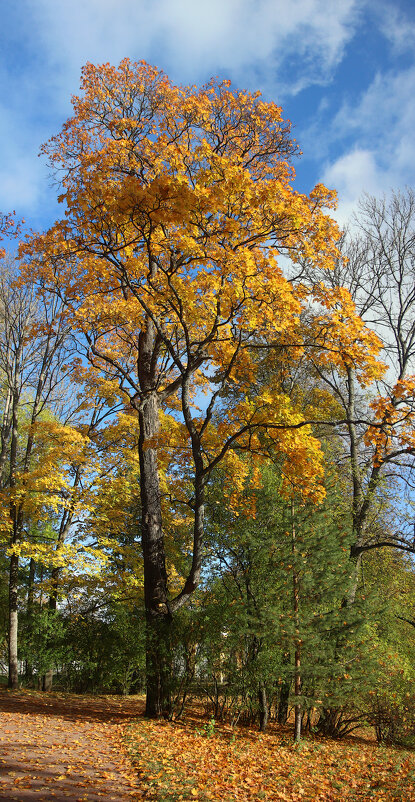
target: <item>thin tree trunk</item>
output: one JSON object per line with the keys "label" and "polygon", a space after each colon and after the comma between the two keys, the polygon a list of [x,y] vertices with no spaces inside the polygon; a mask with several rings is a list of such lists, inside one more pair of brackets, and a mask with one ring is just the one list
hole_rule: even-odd
{"label": "thin tree trunk", "polygon": [[[36,563],[33,557],[30,560],[28,582],[27,605],[27,633],[29,644],[31,644],[33,635],[34,603],[34,587]],[[31,681],[33,677],[33,667],[30,658],[26,660],[25,676],[27,681]]]}
{"label": "thin tree trunk", "polygon": [[[47,370],[50,358],[55,349],[51,345],[51,334],[49,334],[46,341],[45,348],[43,356],[41,369],[39,374],[36,388],[36,392],[32,408],[31,421],[25,452],[25,456],[23,466],[23,478],[29,471],[31,457],[34,444],[34,426],[36,422],[41,408],[42,400],[42,395],[45,384]],[[17,510],[17,529],[16,540],[20,539],[23,523],[23,519],[24,515],[23,510],[23,497]],[[49,680],[45,681],[45,675],[42,679],[42,690],[50,690],[52,681],[53,671],[48,671]]]}
{"label": "thin tree trunk", "polygon": [[[18,555],[12,552],[10,559],[9,580],[9,629],[8,640],[9,664],[8,687],[12,689],[18,689],[18,577],[19,559]],[[20,362],[17,358],[15,376],[15,385],[13,393],[12,422],[12,429],[10,449],[10,478],[9,482],[11,495],[10,506],[10,517],[12,529],[11,542],[12,547],[17,544],[19,535],[19,515],[15,497],[16,483],[18,420],[18,404],[19,400],[18,385],[20,374]]]}
{"label": "thin tree trunk", "polygon": [[[296,698],[301,694],[301,673],[300,650],[297,646],[295,653],[295,689],[294,687]],[[298,743],[301,739],[302,713],[300,701],[295,704],[294,742]]]}
{"label": "thin tree trunk", "polygon": [[259,686],[258,699],[259,697],[260,720],[260,731],[265,732],[267,727],[269,715],[269,711],[266,690],[265,685],[263,681],[261,681]]}
{"label": "thin tree trunk", "polygon": [[194,517],[192,563],[182,591],[171,601],[170,608],[173,613],[187,602],[197,587],[200,580],[204,529],[205,499],[205,490],[207,478],[205,472],[202,451],[201,434],[194,422],[191,412],[189,386],[190,374],[183,377],[182,388],[182,410],[187,429],[190,436],[193,461],[195,473],[194,478],[194,502],[193,507]]}
{"label": "thin tree trunk", "polygon": [[[278,700],[276,710],[276,717],[278,724],[284,724],[287,722],[289,706],[289,700],[291,684],[291,679],[286,676],[281,680],[279,682]],[[291,663],[289,650],[283,652],[282,659],[282,664],[285,668],[284,671],[287,675],[288,673]]]}
{"label": "thin tree trunk", "polygon": [[[48,601],[47,609],[49,614],[54,614],[57,608],[57,604],[59,580],[60,568],[56,567],[52,570],[51,581],[51,590]],[[41,690],[44,692],[48,692],[52,690],[53,680],[53,668],[49,667],[42,676],[41,681]]]}
{"label": "thin tree trunk", "polygon": [[[69,533],[73,521],[75,504],[73,499],[69,508],[63,511],[58,534],[56,546],[56,550],[60,549],[61,544],[65,542],[66,537]],[[48,609],[49,613],[54,614],[57,609],[57,605],[59,589],[59,581],[62,568],[56,565],[52,570],[51,575],[51,588],[48,601]],[[52,690],[53,678],[53,669],[50,667],[45,673],[42,678],[42,691],[48,691]],[[72,487],[73,492],[78,487],[81,479],[81,466],[77,465],[75,475]],[[95,415],[95,410],[91,422],[89,432],[94,423]]]}
{"label": "thin tree trunk", "polygon": [[17,555],[12,554],[10,558],[9,585],[9,666],[8,688],[16,690],[18,687],[18,575],[19,559]]}
{"label": "thin tree trunk", "polygon": [[294,518],[294,506],[292,502],[291,508],[292,530],[293,575],[293,612],[295,631],[294,675],[294,691],[296,699],[295,709],[294,740],[297,744],[301,738],[301,732],[302,716],[301,703],[299,698],[301,693],[301,641],[299,629],[299,578],[296,563],[297,550],[296,543],[296,532]]}
{"label": "thin tree trunk", "polygon": [[345,602],[345,606],[351,607],[355,603],[357,591],[359,586],[359,576],[361,567],[362,559],[362,553],[358,553],[357,557],[351,556],[351,560],[353,561],[353,570],[352,574],[351,581]]}
{"label": "thin tree trunk", "polygon": [[[359,446],[356,426],[354,422],[356,415],[356,401],[355,374],[353,369],[349,367],[347,373],[348,403],[347,408],[350,449],[350,458],[353,492],[352,518],[353,534],[353,542],[351,546],[350,557],[354,564],[351,583],[345,601],[345,606],[352,606],[355,600],[359,582],[359,573],[362,556],[358,549],[362,544],[365,520],[368,508],[368,493],[364,494],[362,483],[362,477],[359,465]],[[375,468],[372,474],[375,478],[379,470]]]}
{"label": "thin tree trunk", "polygon": [[8,386],[5,402],[0,437],[1,446],[0,451],[0,487],[2,488],[7,485],[7,480],[6,469],[8,452],[12,422],[12,391]]}

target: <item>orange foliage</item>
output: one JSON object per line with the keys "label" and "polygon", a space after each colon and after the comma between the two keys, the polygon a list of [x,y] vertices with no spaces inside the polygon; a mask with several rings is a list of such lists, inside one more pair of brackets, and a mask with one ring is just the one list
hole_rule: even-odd
{"label": "orange foliage", "polygon": [[414,408],[415,384],[415,375],[398,380],[388,395],[376,397],[370,405],[374,413],[374,418],[365,435],[365,444],[373,443],[375,447],[374,464],[380,465],[395,455],[408,454],[413,454],[415,449]]}
{"label": "orange foliage", "polygon": [[299,745],[292,744],[292,733],[272,726],[265,735],[251,728],[233,728],[215,723],[213,728],[198,720],[184,724],[177,723],[138,721],[129,728],[127,737],[131,755],[142,778],[142,787],[149,799],[166,799],[187,802],[191,800],[223,800],[239,802],[252,802],[257,799],[275,802],[334,802],[344,800],[376,798],[385,802],[411,802],[415,793],[414,777],[415,759],[413,753],[396,750],[380,749],[375,743],[352,738],[339,742],[315,739],[302,741]]}
{"label": "orange foliage", "polygon": [[[19,236],[21,227],[21,223],[17,222],[16,221],[14,212],[10,213],[0,213],[0,242],[4,239],[13,239]],[[0,247],[0,258],[3,258],[5,254],[5,249]]]}
{"label": "orange foliage", "polygon": [[[362,324],[347,293],[316,286],[312,292],[289,284],[277,261],[281,251],[295,262],[305,261],[330,270],[337,256],[338,227],[323,210],[335,205],[335,193],[320,184],[307,196],[293,190],[294,172],[288,161],[297,150],[278,105],[262,101],[260,95],[232,90],[228,81],[212,81],[202,88],[174,86],[163,73],[145,63],[135,64],[124,58],[119,67],[86,65],[83,71],[82,96],[73,98],[74,114],[43,149],[52,164],[63,175],[61,201],[66,206],[65,217],[43,235],[33,238],[22,250],[30,272],[65,299],[66,315],[73,327],[88,337],[90,358],[110,383],[117,379],[135,409],[144,398],[137,376],[138,340],[150,319],[157,333],[157,396],[167,411],[154,443],[163,462],[163,450],[173,449],[176,460],[186,463],[192,456],[189,425],[176,424],[182,386],[194,401],[204,392],[219,408],[219,415],[195,414],[192,425],[201,437],[205,472],[227,457],[233,477],[242,465],[228,450],[235,445],[260,453],[259,432],[266,431],[286,460],[284,471],[305,497],[321,499],[322,468],[320,449],[301,413],[277,383],[257,390],[258,358],[254,347],[283,342],[297,358],[311,345],[340,370],[350,363],[356,365],[363,385],[378,375],[378,339]],[[304,333],[300,318],[308,304],[324,308]],[[229,390],[236,397],[229,403]]]}

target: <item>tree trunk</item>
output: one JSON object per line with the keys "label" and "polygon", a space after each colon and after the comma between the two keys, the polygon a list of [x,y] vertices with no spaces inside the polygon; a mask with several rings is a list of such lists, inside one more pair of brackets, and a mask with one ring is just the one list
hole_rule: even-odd
{"label": "tree trunk", "polygon": [[147,686],[146,715],[152,717],[169,716],[171,703],[170,672],[171,666],[170,645],[171,616],[167,599],[167,577],[165,565],[164,540],[162,529],[159,478],[155,449],[145,447],[145,441],[157,431],[158,425],[157,399],[153,396],[145,403],[140,415],[140,484],[142,508],[142,543],[144,566],[144,588],[146,619],[146,682]]}
{"label": "tree trunk", "polygon": [[164,538],[162,528],[161,498],[156,447],[148,446],[148,441],[156,436],[159,430],[159,415],[155,376],[157,357],[157,339],[152,322],[148,319],[146,331],[140,333],[139,350],[139,376],[142,399],[139,410],[139,432],[140,488],[142,511],[141,532],[144,568],[144,589],[146,620],[146,715],[150,717],[169,716],[171,705],[171,684],[170,680],[171,666],[170,644],[172,619],[167,596],[167,576],[165,564]]}
{"label": "tree trunk", "polygon": [[[294,736],[295,743],[299,743],[301,739],[302,716],[301,705],[298,701],[295,706]],[[300,671],[300,664],[299,651],[296,650],[295,659],[295,695],[298,697],[301,692],[301,679],[299,671]]]}
{"label": "tree trunk", "polygon": [[[284,677],[278,681],[278,701],[276,707],[276,719],[278,724],[286,724],[288,717],[290,692],[291,688],[291,673],[290,668],[291,660],[289,651],[284,651],[282,657],[282,662],[284,669]],[[286,677],[287,672],[290,671],[290,678]]]}
{"label": "tree trunk", "polygon": [[9,670],[8,687],[14,689],[18,689],[18,655],[17,651],[18,647],[18,572],[19,560],[18,555],[12,554],[10,560],[9,587]]}
{"label": "tree trunk", "polygon": [[353,562],[353,566],[351,578],[351,581],[345,602],[345,606],[350,607],[354,605],[356,598],[357,591],[359,586],[359,577],[361,569],[362,557],[361,553],[355,557],[351,554],[351,561]]}
{"label": "tree trunk", "polygon": [[53,669],[48,669],[44,675],[42,677],[42,691],[44,692],[48,692],[52,690],[53,676]]}
{"label": "tree trunk", "polygon": [[260,720],[260,732],[265,732],[268,724],[269,712],[267,698],[266,689],[263,681],[260,681],[258,696],[259,700]]}
{"label": "tree trunk", "polygon": [[[34,558],[30,558],[28,583],[27,606],[27,636],[30,651],[31,651],[33,634],[34,612],[34,588],[36,565]],[[25,671],[26,681],[31,682],[33,678],[33,668],[31,658],[26,660],[26,664]]]}
{"label": "tree trunk", "polygon": [[2,488],[6,486],[7,480],[6,476],[7,468],[7,461],[9,444],[12,422],[12,392],[10,388],[8,388],[4,406],[3,418],[0,433],[0,440],[1,444],[0,451],[0,487]]}
{"label": "tree trunk", "polygon": [[300,699],[299,699],[301,692],[301,641],[298,639],[296,643],[294,661],[295,661],[294,674],[294,692],[297,700],[295,705],[294,740],[297,744],[301,738],[302,714]]}
{"label": "tree trunk", "polygon": [[[48,602],[48,610],[49,614],[54,614],[57,609],[57,604],[59,588],[59,581],[62,568],[56,565],[52,570],[51,575],[51,579],[50,592]],[[71,507],[63,512],[59,529],[56,547],[57,551],[65,541],[66,537],[70,530],[74,513],[74,502],[72,502]],[[53,682],[53,669],[51,666],[42,677],[42,691],[51,691]],[[73,491],[77,488],[80,482],[81,474],[81,466],[77,465],[73,485]],[[94,420],[95,410],[90,424],[92,425]]]}
{"label": "tree trunk", "polygon": [[300,700],[301,688],[301,648],[302,642],[300,637],[299,624],[300,583],[296,565],[297,554],[296,535],[294,512],[294,505],[292,501],[291,507],[293,570],[293,614],[295,629],[294,675],[294,691],[296,699],[295,707],[294,738],[295,743],[299,743],[301,738],[302,713]]}
{"label": "tree trunk", "polygon": [[[8,687],[12,689],[18,689],[18,578],[19,558],[17,554],[12,553],[10,558],[9,581],[9,635],[8,639],[9,663]],[[10,476],[9,483],[11,492],[10,517],[12,528],[11,547],[17,543],[19,536],[19,514],[16,502],[15,492],[16,484],[17,448],[18,436],[18,407],[19,397],[17,387],[19,376],[19,364],[17,364],[15,377],[16,383],[13,393],[12,422],[12,431],[10,449]]]}
{"label": "tree trunk", "polygon": [[[10,471],[9,484],[11,492],[10,515],[12,529],[11,546],[17,544],[21,538],[24,520],[23,497],[17,503],[16,494],[16,479],[18,444],[18,416],[20,397],[21,364],[23,344],[22,338],[17,351],[15,361],[14,384],[12,394],[11,430],[10,453]],[[17,555],[12,554],[10,564],[9,605],[9,678],[8,683],[10,688],[18,688],[18,670],[17,653],[18,631],[18,568],[19,560]],[[43,358],[42,369],[38,380],[35,398],[32,409],[31,424],[25,450],[25,455],[22,474],[26,474],[29,468],[30,459],[34,442],[33,426],[38,416],[44,379],[44,368],[47,358],[48,348]]]}
{"label": "tree trunk", "polygon": [[291,683],[286,680],[280,685],[279,696],[276,714],[277,724],[286,724],[288,718],[289,704],[290,689]]}
{"label": "tree trunk", "polygon": [[[53,615],[56,611],[57,607],[58,587],[60,570],[59,566],[52,569],[51,576],[51,589],[48,601],[47,610],[48,614]],[[53,682],[53,668],[49,667],[42,676],[40,687],[43,692],[48,692],[52,690]],[[48,645],[52,645],[49,639]]]}
{"label": "tree trunk", "polygon": [[146,704],[145,715],[151,718],[169,718],[171,713],[171,651],[170,647],[171,627],[171,618],[167,615],[153,615],[147,612],[146,625]]}

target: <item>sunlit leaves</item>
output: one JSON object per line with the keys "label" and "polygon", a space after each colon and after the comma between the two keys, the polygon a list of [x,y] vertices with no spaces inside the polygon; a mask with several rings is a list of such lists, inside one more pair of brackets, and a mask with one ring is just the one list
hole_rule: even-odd
{"label": "sunlit leaves", "polygon": [[153,798],[167,796],[174,801],[196,799],[205,801],[222,798],[243,801],[255,799],[313,802],[318,799],[324,802],[332,802],[350,797],[350,793],[366,798],[375,795],[378,800],[411,799],[414,791],[413,777],[414,761],[412,753],[378,749],[373,743],[366,741],[362,743],[314,741],[302,742],[299,747],[291,744],[283,733],[273,731],[263,735],[249,728],[238,729],[216,723],[211,736],[206,724],[196,715],[186,724],[153,723],[144,721],[133,724],[128,731],[128,744],[131,756],[139,769],[145,791]]}

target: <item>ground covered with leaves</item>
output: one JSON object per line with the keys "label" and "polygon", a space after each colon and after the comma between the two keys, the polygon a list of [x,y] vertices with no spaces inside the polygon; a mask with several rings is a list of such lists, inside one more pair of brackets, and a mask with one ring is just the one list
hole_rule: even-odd
{"label": "ground covered with leaves", "polygon": [[322,802],[338,800],[395,800],[399,802],[409,802],[415,800],[415,754],[404,750],[380,746],[367,738],[351,738],[341,741],[323,740],[312,738],[303,741],[297,747],[293,744],[289,730],[277,729],[271,725],[267,733],[261,734],[253,728],[220,726],[212,720],[205,721],[192,717],[184,723],[138,720],[128,727],[127,743],[130,754],[142,779],[142,786],[147,798],[161,802],[175,802],[181,800],[219,800],[230,801],[279,800],[289,802]]}
{"label": "ground covered with leaves", "polygon": [[[13,800],[17,802],[33,802],[37,800],[51,800],[58,802],[121,802],[142,799],[136,772],[123,746],[125,724],[138,714],[137,700],[118,697],[84,697],[65,694],[43,694],[32,691],[9,692],[0,690],[0,800]],[[143,706],[139,703],[140,713]]]}
{"label": "ground covered with leaves", "polygon": [[271,724],[267,733],[261,735],[255,728],[226,726],[202,717],[196,709],[182,722],[150,721],[142,718],[143,702],[136,697],[93,697],[20,691],[15,693],[0,691],[0,799],[27,802],[50,800],[58,802],[124,802],[143,799],[170,802],[197,800],[245,801],[278,800],[289,802],[327,802],[337,800],[394,800],[398,802],[412,802],[415,798],[415,753],[396,748],[378,746],[373,740],[361,737],[337,741],[307,738],[298,746],[293,745],[290,730],[278,728]]}

